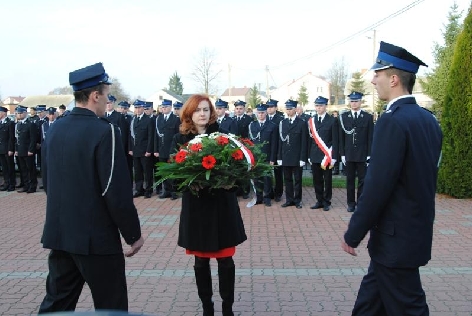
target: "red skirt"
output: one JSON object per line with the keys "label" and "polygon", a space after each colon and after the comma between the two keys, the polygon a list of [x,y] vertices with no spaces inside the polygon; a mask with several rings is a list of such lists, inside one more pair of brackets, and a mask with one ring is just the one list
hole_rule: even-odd
{"label": "red skirt", "polygon": [[236,247],[228,247],[230,248],[225,248],[215,252],[210,252],[194,251],[186,249],[186,254],[188,255],[192,255],[205,258],[219,258],[230,257],[234,256]]}

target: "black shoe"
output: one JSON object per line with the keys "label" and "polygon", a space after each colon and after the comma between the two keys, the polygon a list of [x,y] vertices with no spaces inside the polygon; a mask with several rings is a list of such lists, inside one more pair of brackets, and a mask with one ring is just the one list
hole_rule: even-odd
{"label": "black shoe", "polygon": [[35,193],[36,192],[36,188],[31,188],[25,193],[29,193],[27,194],[31,193]]}
{"label": "black shoe", "polygon": [[287,202],[281,205],[282,209],[283,208],[291,206],[293,206],[296,204],[292,202]]}
{"label": "black shoe", "polygon": [[16,191],[19,193],[24,193],[28,192],[28,189],[25,188],[21,190]]}
{"label": "black shoe", "polygon": [[249,199],[249,194],[243,194],[242,198],[245,199]]}
{"label": "black shoe", "polygon": [[8,192],[10,192],[15,191],[15,187],[13,186],[12,186],[8,188],[7,191]]}
{"label": "black shoe", "polygon": [[297,203],[296,206],[297,209],[301,209],[302,207],[302,203]]}
{"label": "black shoe", "polygon": [[276,201],[274,202],[280,202],[281,201],[281,197],[280,196],[276,196],[274,200]]}
{"label": "black shoe", "polygon": [[316,204],[310,207],[310,209],[318,209],[323,208],[323,207],[322,203],[318,202]]}
{"label": "black shoe", "polygon": [[270,207],[271,206],[271,202],[270,201],[266,201],[265,203],[264,201],[264,205],[267,207]]}
{"label": "black shoe", "polygon": [[133,198],[138,198],[136,197],[144,196],[144,192],[138,192],[140,191],[137,192],[133,194]]}
{"label": "black shoe", "polygon": [[160,194],[159,197],[161,199],[163,199],[171,197],[171,194],[169,193],[164,192]]}
{"label": "black shoe", "polygon": [[255,205],[258,205],[264,203],[260,200],[256,201]]}
{"label": "black shoe", "polygon": [[355,207],[353,206],[354,207],[348,206],[347,208],[347,212],[354,212],[355,211]]}
{"label": "black shoe", "polygon": [[174,200],[178,199],[178,197],[176,193],[171,193],[171,198],[169,199]]}
{"label": "black shoe", "polygon": [[323,211],[329,211],[330,210],[330,206],[328,205],[327,205],[323,207]]}
{"label": "black shoe", "polygon": [[18,188],[23,188],[24,186],[23,182],[22,184],[21,182],[20,184],[15,187]]}
{"label": "black shoe", "polygon": [[45,186],[41,185],[40,184],[39,189],[44,189],[44,187]]}
{"label": "black shoe", "polygon": [[0,191],[7,191],[9,187],[7,186],[3,187],[0,189]]}
{"label": "black shoe", "polygon": [[147,192],[144,194],[144,198],[146,199],[151,198],[151,192]]}

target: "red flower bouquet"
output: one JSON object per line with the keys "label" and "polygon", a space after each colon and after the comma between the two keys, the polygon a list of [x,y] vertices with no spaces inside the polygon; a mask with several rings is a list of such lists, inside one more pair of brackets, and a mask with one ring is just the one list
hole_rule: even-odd
{"label": "red flower bouquet", "polygon": [[254,179],[271,175],[273,166],[265,162],[265,156],[261,151],[262,144],[256,145],[247,139],[239,138],[233,135],[224,134],[216,132],[209,135],[205,134],[196,136],[193,140],[186,144],[181,145],[177,153],[171,155],[170,163],[159,163],[156,176],[160,178],[157,184],[161,183],[165,180],[173,180],[174,184],[179,191],[190,189],[193,193],[197,194],[193,187],[224,188],[236,186]]}

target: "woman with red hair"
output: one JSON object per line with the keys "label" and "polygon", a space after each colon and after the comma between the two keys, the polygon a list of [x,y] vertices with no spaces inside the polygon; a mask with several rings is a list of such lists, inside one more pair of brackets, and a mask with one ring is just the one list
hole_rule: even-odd
{"label": "woman with red hair", "polygon": [[[218,265],[219,289],[222,300],[222,309],[223,315],[233,315],[232,306],[234,302],[235,268],[233,257],[236,247],[247,239],[236,194],[236,188],[229,187],[225,189],[214,189],[210,191],[204,187],[198,187],[198,196],[193,194],[189,190],[183,192],[179,230],[178,245],[186,249],[186,253],[195,257],[195,263],[194,268],[199,297],[203,306],[203,315],[214,315],[214,307],[212,299],[213,291],[210,266],[210,258],[216,258]],[[181,111],[181,120],[180,133],[174,136],[172,148],[177,151],[179,146],[188,142],[200,134],[208,134],[219,131],[216,121],[216,112],[210,99],[205,95],[197,94],[190,97],[184,105]]]}

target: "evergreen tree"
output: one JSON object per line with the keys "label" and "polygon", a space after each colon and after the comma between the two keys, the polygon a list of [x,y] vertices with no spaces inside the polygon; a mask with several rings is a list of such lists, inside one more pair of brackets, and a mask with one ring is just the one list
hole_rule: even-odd
{"label": "evergreen tree", "polygon": [[359,92],[363,94],[365,94],[366,91],[365,82],[362,76],[361,72],[356,72],[352,74],[351,88],[351,92],[354,91]]}
{"label": "evergreen tree", "polygon": [[434,61],[436,66],[426,77],[426,79],[420,81],[423,88],[424,92],[434,100],[434,103],[432,109],[438,119],[441,121],[442,111],[444,104],[444,99],[446,92],[446,88],[448,84],[450,70],[454,53],[454,49],[457,38],[462,29],[462,25],[460,21],[463,12],[458,13],[458,7],[455,2],[451,7],[448,16],[448,22],[442,34],[444,39],[444,44],[442,45],[435,43],[433,50]]}
{"label": "evergreen tree", "polygon": [[168,82],[169,87],[169,91],[174,93],[178,95],[182,95],[183,93],[183,84],[181,81],[181,77],[179,77],[176,71],[169,79],[169,84]]}
{"label": "evergreen tree", "polygon": [[259,92],[258,88],[256,84],[254,84],[253,88],[250,88],[250,94],[248,102],[249,107],[253,108],[253,109],[255,108],[257,104],[261,103],[261,98],[260,100]]}
{"label": "evergreen tree", "polygon": [[307,88],[306,88],[305,84],[304,84],[300,87],[298,95],[298,99],[297,99],[300,105],[301,104],[303,106],[307,105],[309,102],[309,96],[307,92]]}
{"label": "evergreen tree", "polygon": [[438,184],[438,191],[459,198],[472,198],[472,125],[470,124],[472,117],[472,6],[464,22],[463,29],[457,38],[457,42],[455,47],[444,100],[444,104],[441,125],[444,136],[443,143],[442,159],[439,171]]}

